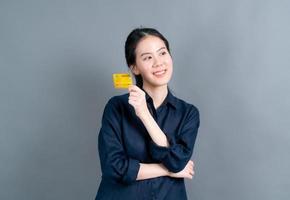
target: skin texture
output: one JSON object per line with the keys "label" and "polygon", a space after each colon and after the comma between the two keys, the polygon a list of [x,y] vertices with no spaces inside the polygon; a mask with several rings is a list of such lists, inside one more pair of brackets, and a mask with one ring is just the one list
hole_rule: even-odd
{"label": "skin texture", "polygon": [[[156,109],[160,106],[166,97],[168,92],[168,83],[172,77],[173,69],[173,63],[172,58],[164,43],[160,38],[153,36],[144,36],[138,44],[135,51],[136,57],[135,65],[130,66],[132,72],[136,75],[141,75],[143,80],[143,89],[152,97],[154,105]],[[148,110],[144,91],[136,85],[133,85],[128,88],[129,93],[129,97],[128,101],[133,107],[137,116],[140,118],[152,139],[158,146],[169,147],[169,144],[165,134],[160,128]],[[168,171],[162,164],[154,163],[146,164],[141,162],[140,165],[137,180],[141,180],[163,176],[169,176],[177,178],[185,178],[192,179],[194,174],[194,163],[190,160],[182,171],[175,173]]]}

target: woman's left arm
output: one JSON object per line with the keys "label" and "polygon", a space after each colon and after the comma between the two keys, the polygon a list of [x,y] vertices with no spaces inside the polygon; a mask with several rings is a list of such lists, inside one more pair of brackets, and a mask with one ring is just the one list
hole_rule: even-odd
{"label": "woman's left arm", "polygon": [[150,113],[149,111],[147,112],[146,112],[142,115],[139,116],[139,117],[149,134],[151,138],[154,142],[156,144],[161,147],[169,147],[169,142],[166,136]]}
{"label": "woman's left arm", "polygon": [[160,161],[169,171],[174,172],[178,172],[182,170],[190,159],[192,155],[195,142],[200,122],[199,121],[199,113],[197,109],[193,105],[188,113],[180,131],[174,138],[168,138],[169,143],[168,147],[158,145],[155,141],[151,141],[149,148],[151,156],[157,161]]}
{"label": "woman's left arm", "polygon": [[158,145],[164,147],[169,147],[169,143],[166,136],[160,128],[150,113],[148,109],[144,91],[143,91],[138,87],[133,85],[129,87],[129,94],[130,92],[129,99],[129,104],[133,106],[135,110],[136,115],[138,116],[144,125],[153,141]]}
{"label": "woman's left arm", "polygon": [[[152,140],[150,147],[150,151],[151,155],[156,161],[160,161],[169,171],[174,172],[178,172],[182,170],[190,159],[192,155],[193,149],[197,134],[199,126],[199,111],[193,105],[188,113],[184,123],[181,131],[177,138],[173,140],[167,137],[156,122],[150,113],[147,107],[145,96],[131,96],[129,98],[129,103],[135,108],[136,114],[140,119],[143,123],[149,134]],[[142,93],[141,93],[141,95],[146,95]]]}

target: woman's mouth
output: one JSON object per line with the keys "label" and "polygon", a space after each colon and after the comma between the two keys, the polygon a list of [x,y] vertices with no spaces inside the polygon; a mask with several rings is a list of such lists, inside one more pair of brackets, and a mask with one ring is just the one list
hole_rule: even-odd
{"label": "woman's mouth", "polygon": [[164,70],[162,70],[154,72],[152,73],[156,76],[163,76],[161,75],[165,74],[166,70],[165,68]]}

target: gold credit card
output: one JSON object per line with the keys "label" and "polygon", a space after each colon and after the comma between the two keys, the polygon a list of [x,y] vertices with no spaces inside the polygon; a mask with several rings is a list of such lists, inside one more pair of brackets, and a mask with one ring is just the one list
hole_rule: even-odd
{"label": "gold credit card", "polygon": [[113,74],[113,79],[114,87],[117,89],[126,89],[131,85],[133,84],[132,79],[129,73],[117,73]]}

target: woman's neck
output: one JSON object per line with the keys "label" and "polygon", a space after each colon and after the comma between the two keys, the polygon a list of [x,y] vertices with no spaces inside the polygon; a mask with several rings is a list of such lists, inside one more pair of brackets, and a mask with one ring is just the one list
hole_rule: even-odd
{"label": "woman's neck", "polygon": [[143,88],[148,94],[152,99],[154,104],[155,109],[156,109],[162,104],[166,97],[168,93],[168,89],[167,85],[157,87],[151,88],[153,87],[146,87],[144,84]]}

